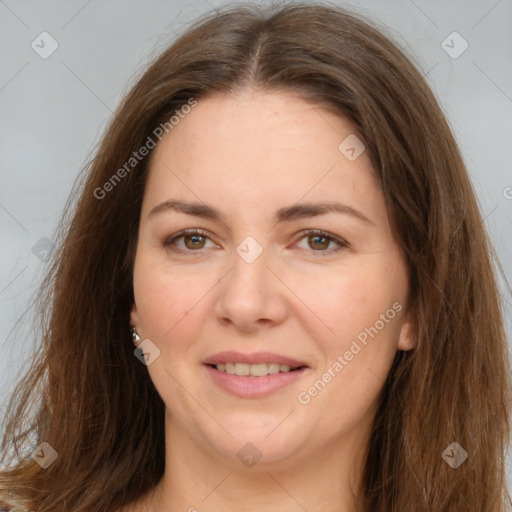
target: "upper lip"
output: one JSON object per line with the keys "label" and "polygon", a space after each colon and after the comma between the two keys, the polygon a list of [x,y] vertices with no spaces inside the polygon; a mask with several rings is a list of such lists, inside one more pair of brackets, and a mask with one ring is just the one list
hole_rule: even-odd
{"label": "upper lip", "polygon": [[202,363],[209,365],[216,365],[220,363],[240,363],[253,364],[264,363],[269,364],[273,363],[281,365],[287,365],[292,368],[296,368],[304,366],[308,366],[306,363],[286,356],[268,352],[244,353],[233,351],[223,351],[225,352],[220,352],[206,358]]}

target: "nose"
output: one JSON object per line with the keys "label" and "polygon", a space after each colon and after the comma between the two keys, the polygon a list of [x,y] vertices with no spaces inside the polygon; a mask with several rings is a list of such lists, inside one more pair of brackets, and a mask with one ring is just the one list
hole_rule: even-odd
{"label": "nose", "polygon": [[254,259],[245,255],[242,247],[238,247],[239,251],[233,254],[231,269],[219,283],[218,294],[214,310],[219,322],[227,325],[229,324],[245,332],[252,332],[266,326],[282,323],[290,310],[286,294],[288,290],[279,277],[279,267],[276,261],[272,261],[270,252],[265,249]]}

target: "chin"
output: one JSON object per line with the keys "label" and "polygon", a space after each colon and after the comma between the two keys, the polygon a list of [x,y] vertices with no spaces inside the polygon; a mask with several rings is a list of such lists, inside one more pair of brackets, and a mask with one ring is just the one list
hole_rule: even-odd
{"label": "chin", "polygon": [[267,470],[279,467],[286,467],[292,457],[296,455],[306,440],[301,441],[299,429],[287,429],[280,423],[284,416],[270,426],[268,422],[263,422],[257,425],[242,421],[236,426],[226,427],[233,437],[223,436],[221,444],[219,438],[211,439],[210,444],[216,451],[231,460],[235,467],[239,469],[245,465],[249,469]]}

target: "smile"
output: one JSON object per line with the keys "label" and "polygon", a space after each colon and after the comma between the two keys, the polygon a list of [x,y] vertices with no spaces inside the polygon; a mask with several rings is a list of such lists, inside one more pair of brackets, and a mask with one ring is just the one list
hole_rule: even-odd
{"label": "smile", "polygon": [[280,373],[287,373],[291,371],[295,371],[303,367],[292,368],[290,365],[281,365],[277,363],[258,363],[254,364],[240,363],[217,363],[219,364],[213,365],[218,371],[233,375],[241,376],[264,377],[268,375],[274,375]]}
{"label": "smile", "polygon": [[240,398],[251,399],[263,398],[271,395],[275,395],[278,391],[284,391],[301,378],[309,369],[308,367],[302,367],[295,369],[290,368],[276,373],[266,373],[271,365],[262,364],[268,368],[257,368],[261,366],[257,364],[248,366],[257,366],[256,373],[261,372],[259,376],[248,374],[239,375],[235,373],[229,373],[225,370],[218,370],[216,365],[204,365],[212,380],[216,388],[222,391]]}

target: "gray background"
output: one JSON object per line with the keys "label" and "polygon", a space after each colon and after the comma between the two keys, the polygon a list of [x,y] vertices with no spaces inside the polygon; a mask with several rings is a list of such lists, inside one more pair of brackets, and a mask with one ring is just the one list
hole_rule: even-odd
{"label": "gray background", "polygon": [[[227,3],[213,0],[180,1],[154,0],[145,2],[120,0],[48,1],[0,0],[0,161],[0,317],[1,333],[0,384],[4,392],[0,404],[1,410],[22,366],[26,365],[34,347],[28,331],[33,314],[27,308],[46,267],[42,260],[58,225],[65,202],[78,173],[100,139],[106,122],[136,74],[143,68],[149,55],[154,55],[185,29],[188,22],[205,11]],[[414,60],[426,75],[447,116],[462,150],[478,195],[486,226],[496,247],[509,281],[512,274],[512,173],[510,169],[512,158],[512,0],[456,0],[428,2],[423,0],[335,2],[352,9],[389,28],[387,34],[406,47]],[[443,49],[442,42],[456,30],[470,46],[456,59]],[[47,31],[58,43],[57,51],[44,60],[31,46],[32,41],[42,46],[40,34]],[[502,287],[507,314],[507,330],[511,339],[511,299]],[[461,41],[451,36],[444,45],[452,46],[451,53],[462,50]]]}

